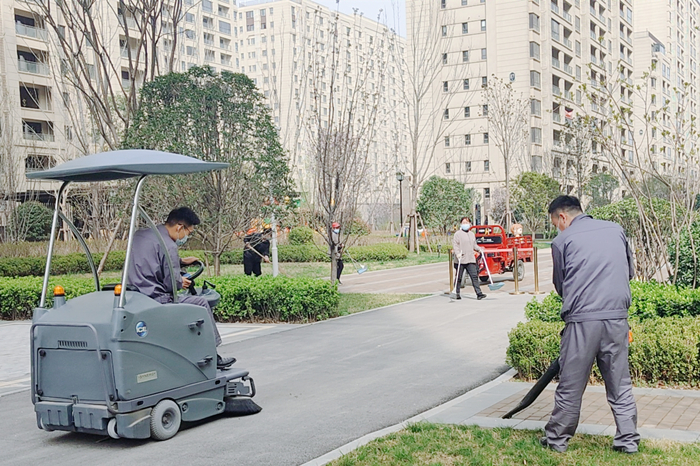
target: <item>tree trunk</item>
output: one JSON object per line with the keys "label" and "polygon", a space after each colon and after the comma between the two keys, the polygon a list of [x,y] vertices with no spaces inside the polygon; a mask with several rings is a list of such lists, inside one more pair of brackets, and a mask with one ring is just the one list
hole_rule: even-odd
{"label": "tree trunk", "polygon": [[215,276],[219,276],[220,274],[220,264],[221,252],[219,251],[213,251],[212,254],[214,261],[214,272]]}
{"label": "tree trunk", "polygon": [[117,223],[111,235],[108,243],[104,253],[100,261],[97,271],[98,276],[100,277],[109,254],[110,253],[118,231],[122,223],[122,219],[120,218]]}
{"label": "tree trunk", "polygon": [[338,269],[337,258],[334,252],[331,257],[331,274],[330,279],[332,284],[336,284],[337,272]]}

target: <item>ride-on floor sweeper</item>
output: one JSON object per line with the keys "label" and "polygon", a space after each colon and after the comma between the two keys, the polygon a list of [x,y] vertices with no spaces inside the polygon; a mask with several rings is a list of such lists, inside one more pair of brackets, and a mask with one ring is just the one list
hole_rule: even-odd
{"label": "ride-on floor sweeper", "polygon": [[[170,257],[166,254],[172,279],[173,303],[162,304],[140,293],[126,282],[137,221],[140,216],[155,233],[164,251],[165,243],[154,223],[139,204],[139,194],[148,175],[178,175],[224,169],[228,164],[204,162],[187,156],[147,150],[122,150],[82,157],[47,170],[27,174],[28,178],[63,182],[56,198],[40,304],[34,311],[31,332],[31,397],[34,404],[38,427],[47,431],[58,430],[100,434],[112,437],[169,439],[177,433],[182,421],[195,421],[224,413],[251,414],[261,410],[251,399],[255,394],[254,383],[247,370],[233,368],[226,371],[217,370],[216,361],[217,354],[211,320],[205,307],[178,303],[177,289]],[[130,178],[139,177],[134,194],[124,268],[121,283],[102,287],[90,252],[80,233],[61,211],[60,206],[65,187],[72,182],[101,182]],[[47,307],[49,274],[59,218],[69,227],[85,250],[95,283],[94,292],[67,300],[60,285],[54,288],[53,307]],[[220,295],[207,283],[197,291],[215,307]]]}

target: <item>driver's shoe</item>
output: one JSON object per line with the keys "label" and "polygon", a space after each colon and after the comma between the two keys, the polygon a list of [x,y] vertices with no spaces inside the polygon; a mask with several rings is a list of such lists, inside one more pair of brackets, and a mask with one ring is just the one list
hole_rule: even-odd
{"label": "driver's shoe", "polygon": [[228,368],[236,362],[236,358],[224,358],[217,354],[217,369],[223,370]]}

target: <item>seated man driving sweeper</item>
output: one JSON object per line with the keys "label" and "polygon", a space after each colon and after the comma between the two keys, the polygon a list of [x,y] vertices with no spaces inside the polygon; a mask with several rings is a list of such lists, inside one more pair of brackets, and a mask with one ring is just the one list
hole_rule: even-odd
{"label": "seated man driving sweeper", "polygon": [[[154,231],[148,228],[137,231],[134,235],[131,267],[128,273],[128,283],[136,287],[138,291],[163,304],[172,302],[173,298],[172,281],[166,256],[166,252],[170,255],[176,282],[178,289],[186,289],[191,285],[191,281],[180,274],[180,267],[190,265],[199,260],[195,257],[179,258],[178,247],[182,246],[193,232],[196,225],[200,224],[200,219],[189,207],[181,207],[171,211],[165,223],[157,227],[166,245],[167,251],[164,251]],[[204,307],[208,310],[211,318],[217,347],[221,344],[221,340],[212,311],[205,297],[187,294],[179,297],[178,302],[192,304]],[[217,354],[217,368],[224,369],[232,365],[237,359],[233,358],[224,358]]]}

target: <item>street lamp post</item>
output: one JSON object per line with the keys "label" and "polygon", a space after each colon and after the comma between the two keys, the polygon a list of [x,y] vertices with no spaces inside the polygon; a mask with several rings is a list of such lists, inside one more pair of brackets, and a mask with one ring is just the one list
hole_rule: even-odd
{"label": "street lamp post", "polygon": [[402,182],[404,179],[404,174],[400,171],[396,173],[396,178],[399,183],[400,206],[400,237],[404,236],[403,235],[403,212],[402,189]]}

